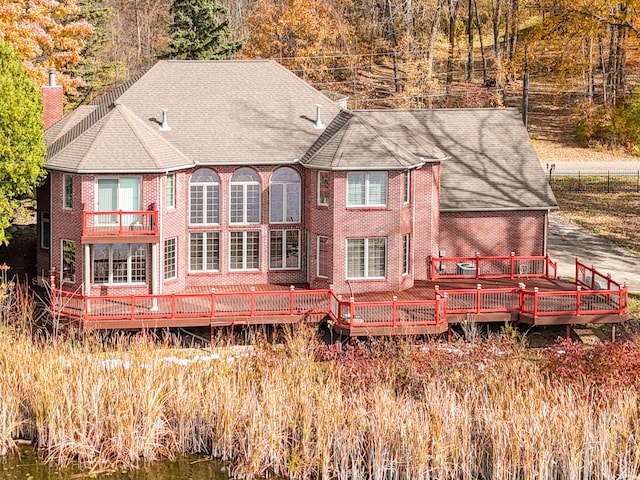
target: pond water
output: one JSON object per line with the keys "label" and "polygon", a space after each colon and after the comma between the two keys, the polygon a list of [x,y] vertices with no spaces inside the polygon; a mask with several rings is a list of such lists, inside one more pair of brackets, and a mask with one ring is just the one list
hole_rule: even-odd
{"label": "pond water", "polygon": [[29,446],[21,446],[19,452],[0,458],[0,480],[10,479],[33,480],[77,480],[89,478],[103,478],[125,480],[229,480],[224,463],[200,456],[183,456],[171,462],[167,461],[156,462],[148,466],[143,466],[139,470],[119,471],[103,470],[93,473],[70,468],[60,469],[54,466],[45,464],[34,449]]}

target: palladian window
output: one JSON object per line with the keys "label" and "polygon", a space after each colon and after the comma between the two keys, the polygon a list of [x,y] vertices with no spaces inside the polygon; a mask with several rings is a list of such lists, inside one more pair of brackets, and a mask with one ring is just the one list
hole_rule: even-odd
{"label": "palladian window", "polygon": [[301,184],[300,175],[293,168],[284,167],[277,170],[273,173],[270,183],[270,223],[300,223],[300,212]]}

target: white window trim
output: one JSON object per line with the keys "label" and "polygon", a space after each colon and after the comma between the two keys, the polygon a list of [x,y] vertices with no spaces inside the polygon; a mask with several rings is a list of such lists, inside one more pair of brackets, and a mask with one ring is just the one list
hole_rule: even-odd
{"label": "white window trim", "polygon": [[93,247],[91,251],[91,285],[108,286],[118,286],[147,285],[149,280],[148,274],[149,262],[150,261],[148,248],[145,244],[145,276],[146,280],[143,282],[131,282],[132,272],[131,244],[128,244],[127,269],[127,282],[123,282],[113,283],[113,252],[112,245],[110,243],[108,260],[109,264],[109,278],[107,282],[101,283],[95,282],[95,259]]}
{"label": "white window trim", "polygon": [[[73,175],[65,173],[63,174],[62,189],[62,206],[63,210],[73,210]],[[67,204],[66,185],[67,179],[70,179],[71,185],[71,204],[69,205]]]}
{"label": "white window trim", "polygon": [[317,173],[317,204],[320,206],[328,206],[329,204],[329,194],[327,191],[327,198],[325,203],[321,202],[321,183],[320,181],[322,174],[326,174],[329,181],[330,173],[330,172],[326,170],[319,170]]}
{"label": "white window trim", "polygon": [[66,242],[70,242],[74,244],[74,265],[77,265],[76,256],[76,252],[75,248],[77,247],[77,242],[73,240],[67,239],[62,239],[60,244],[61,248],[60,255],[61,253],[60,274],[60,280],[61,284],[64,283],[75,283],[76,280],[75,271],[71,279],[66,279],[64,275],[64,267],[65,259],[64,261],[65,249],[64,247]]}
{"label": "white window trim", "polygon": [[[176,198],[177,194],[176,175],[174,172],[168,172],[165,181],[165,195],[166,207],[168,210],[172,210],[176,208]],[[169,185],[169,178],[173,178],[172,185],[172,195],[171,202],[169,202],[168,196],[170,192]]]}
{"label": "white window trim", "polygon": [[[232,181],[229,186],[229,224],[234,225],[253,225],[260,224],[262,213],[261,211],[262,207],[262,202],[260,188],[260,183],[255,181]],[[258,203],[257,207],[258,211],[258,221],[247,222],[248,206],[247,200],[248,186],[257,184],[258,188]],[[234,185],[238,185],[242,186],[242,200],[243,204],[242,217],[242,221],[238,222],[236,221],[232,221],[232,203],[233,203],[231,190]]]}
{"label": "white window trim", "polygon": [[[386,275],[388,266],[387,264],[388,248],[388,242],[386,237],[353,237],[355,238],[350,238],[345,241],[345,278],[348,280],[381,280],[386,279]],[[364,277],[349,277],[348,272],[348,244],[350,240],[364,240]],[[369,240],[383,239],[385,247],[384,268],[385,276],[368,276]]]}
{"label": "white window trim", "polygon": [[[402,275],[405,276],[409,275],[411,268],[411,245],[410,234],[403,234],[403,243],[402,264],[403,270]],[[406,264],[404,263],[406,259]]]}
{"label": "white window trim", "polygon": [[[229,232],[229,257],[228,255],[229,264],[228,262],[230,272],[252,272],[261,271],[261,230],[236,230]],[[246,268],[247,262],[247,232],[258,232],[258,268]],[[237,268],[232,268],[232,263],[231,261],[232,249],[231,247],[232,243],[231,235],[235,233],[242,233],[242,263],[243,267],[239,269]]]}
{"label": "white window trim", "polygon": [[[269,185],[269,224],[300,224],[302,220],[302,207],[301,203],[302,189],[302,184],[300,174],[295,169],[288,167],[282,167],[275,170],[272,175]],[[273,185],[282,185],[282,212],[283,221],[275,221],[271,218],[272,206]],[[288,189],[293,185],[298,185],[297,208],[297,220],[287,220],[288,202]],[[280,172],[286,171],[286,169],[296,174],[297,178],[297,181],[291,180],[273,180],[273,176]]]}
{"label": "white window trim", "polygon": [[[189,232],[188,239],[188,259],[187,263],[188,267],[188,272],[196,274],[201,273],[215,273],[220,272],[220,263],[221,241],[222,236],[220,231],[193,231]],[[203,249],[202,264],[203,268],[195,270],[191,267],[191,234],[203,234]],[[206,269],[207,259],[207,252],[206,245],[207,239],[209,234],[218,234],[218,269]]]}
{"label": "white window trim", "polygon": [[[189,182],[189,197],[188,220],[188,226],[216,226],[220,225],[220,182],[197,182],[193,183]],[[202,213],[203,222],[199,223],[193,223],[191,214],[192,204],[191,195],[192,195],[192,186],[201,186],[204,188],[203,205],[203,215]],[[212,188],[218,185],[218,222],[214,222],[210,223],[206,222],[208,214],[207,205],[207,196],[209,188],[214,189]]]}
{"label": "white window trim", "polygon": [[[42,211],[40,214],[40,245],[41,249],[45,250],[49,250],[51,245],[52,236],[51,225],[51,217],[50,212],[46,211]],[[45,236],[45,231],[44,224],[48,225],[47,229],[48,231],[48,236]]]}
{"label": "white window trim", "polygon": [[[178,276],[178,237],[167,238],[163,243],[163,270],[162,272],[164,282],[175,280]],[[174,244],[174,265],[173,276],[169,277],[165,277],[166,263],[166,242],[172,240],[173,240]]]}
{"label": "white window trim", "polygon": [[[99,180],[105,180],[114,179],[118,180],[118,202],[120,202],[120,180],[127,179],[138,179],[138,197],[140,204],[138,210],[133,211],[141,211],[143,202],[142,194],[143,180],[141,176],[132,175],[120,176],[112,176],[101,176],[95,178],[94,187],[94,212],[101,212],[98,210],[99,192]],[[120,205],[118,207],[115,211],[121,210]]]}
{"label": "white window trim", "polygon": [[[278,229],[276,230],[271,230],[269,233],[269,270],[275,271],[292,270],[299,270],[301,267],[301,254],[300,250],[301,238],[301,234],[299,229]],[[282,249],[282,267],[271,267],[271,232],[282,232],[283,236]],[[286,238],[287,232],[296,232],[298,239],[298,246],[297,265],[294,267],[287,267],[286,264],[287,259],[286,250]]]}
{"label": "white window trim", "polygon": [[319,235],[316,239],[316,277],[321,278],[328,278],[328,275],[321,275],[320,272],[320,245],[321,239],[325,239],[328,244],[328,237]]}
{"label": "white window trim", "polygon": [[403,204],[405,205],[410,204],[411,200],[411,171],[412,170],[408,169],[403,172]]}
{"label": "white window trim", "polygon": [[[382,208],[388,206],[389,194],[389,189],[388,187],[389,183],[388,172],[384,171],[386,175],[386,182],[385,191],[386,203],[382,204],[370,203],[369,182],[369,177],[371,173],[382,173],[379,171],[356,171],[352,172],[348,172],[347,175],[346,202],[347,208]],[[361,174],[364,173],[365,175],[364,196],[365,194],[364,203],[362,204],[353,204],[349,203],[349,175],[354,174]]]}

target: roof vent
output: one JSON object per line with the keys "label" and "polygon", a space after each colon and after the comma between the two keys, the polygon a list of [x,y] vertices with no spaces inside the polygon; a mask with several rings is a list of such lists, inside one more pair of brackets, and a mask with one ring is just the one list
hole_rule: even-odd
{"label": "roof vent", "polygon": [[158,129],[161,131],[171,131],[171,128],[168,123],[167,112],[168,114],[168,109],[164,108],[162,108],[162,122]]}
{"label": "roof vent", "polygon": [[54,69],[50,69],[49,72],[49,81],[48,86],[52,87],[56,86],[56,80],[55,71]]}
{"label": "roof vent", "polygon": [[321,104],[316,104],[316,118],[313,124],[313,125],[315,129],[324,129],[325,127],[326,126],[322,123],[321,116]]}

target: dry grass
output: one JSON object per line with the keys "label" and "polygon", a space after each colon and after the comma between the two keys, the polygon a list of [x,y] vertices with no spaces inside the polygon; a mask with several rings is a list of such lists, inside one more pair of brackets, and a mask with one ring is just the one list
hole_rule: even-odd
{"label": "dry grass", "polygon": [[585,193],[567,192],[560,189],[553,189],[560,207],[560,212],[563,217],[593,232],[606,238],[636,254],[640,254],[640,214],[640,193]]}
{"label": "dry grass", "polygon": [[34,438],[49,460],[61,465],[76,464],[88,469],[134,467],[142,462],[188,453],[205,453],[234,462],[236,476],[276,475],[289,478],[417,479],[630,478],[640,475],[640,452],[633,432],[640,430],[640,400],[637,384],[594,382],[588,356],[580,356],[585,374],[573,375],[562,364],[563,352],[555,351],[552,364],[543,355],[524,348],[514,334],[471,345],[432,345],[418,349],[402,343],[378,342],[365,348],[323,347],[317,342],[314,331],[300,327],[290,331],[282,348],[264,343],[251,349],[218,348],[214,351],[177,350],[170,344],[158,345],[142,337],[135,340],[117,339],[106,344],[98,338],[33,340],[11,314],[0,328],[0,450],[13,450],[16,437]]}

